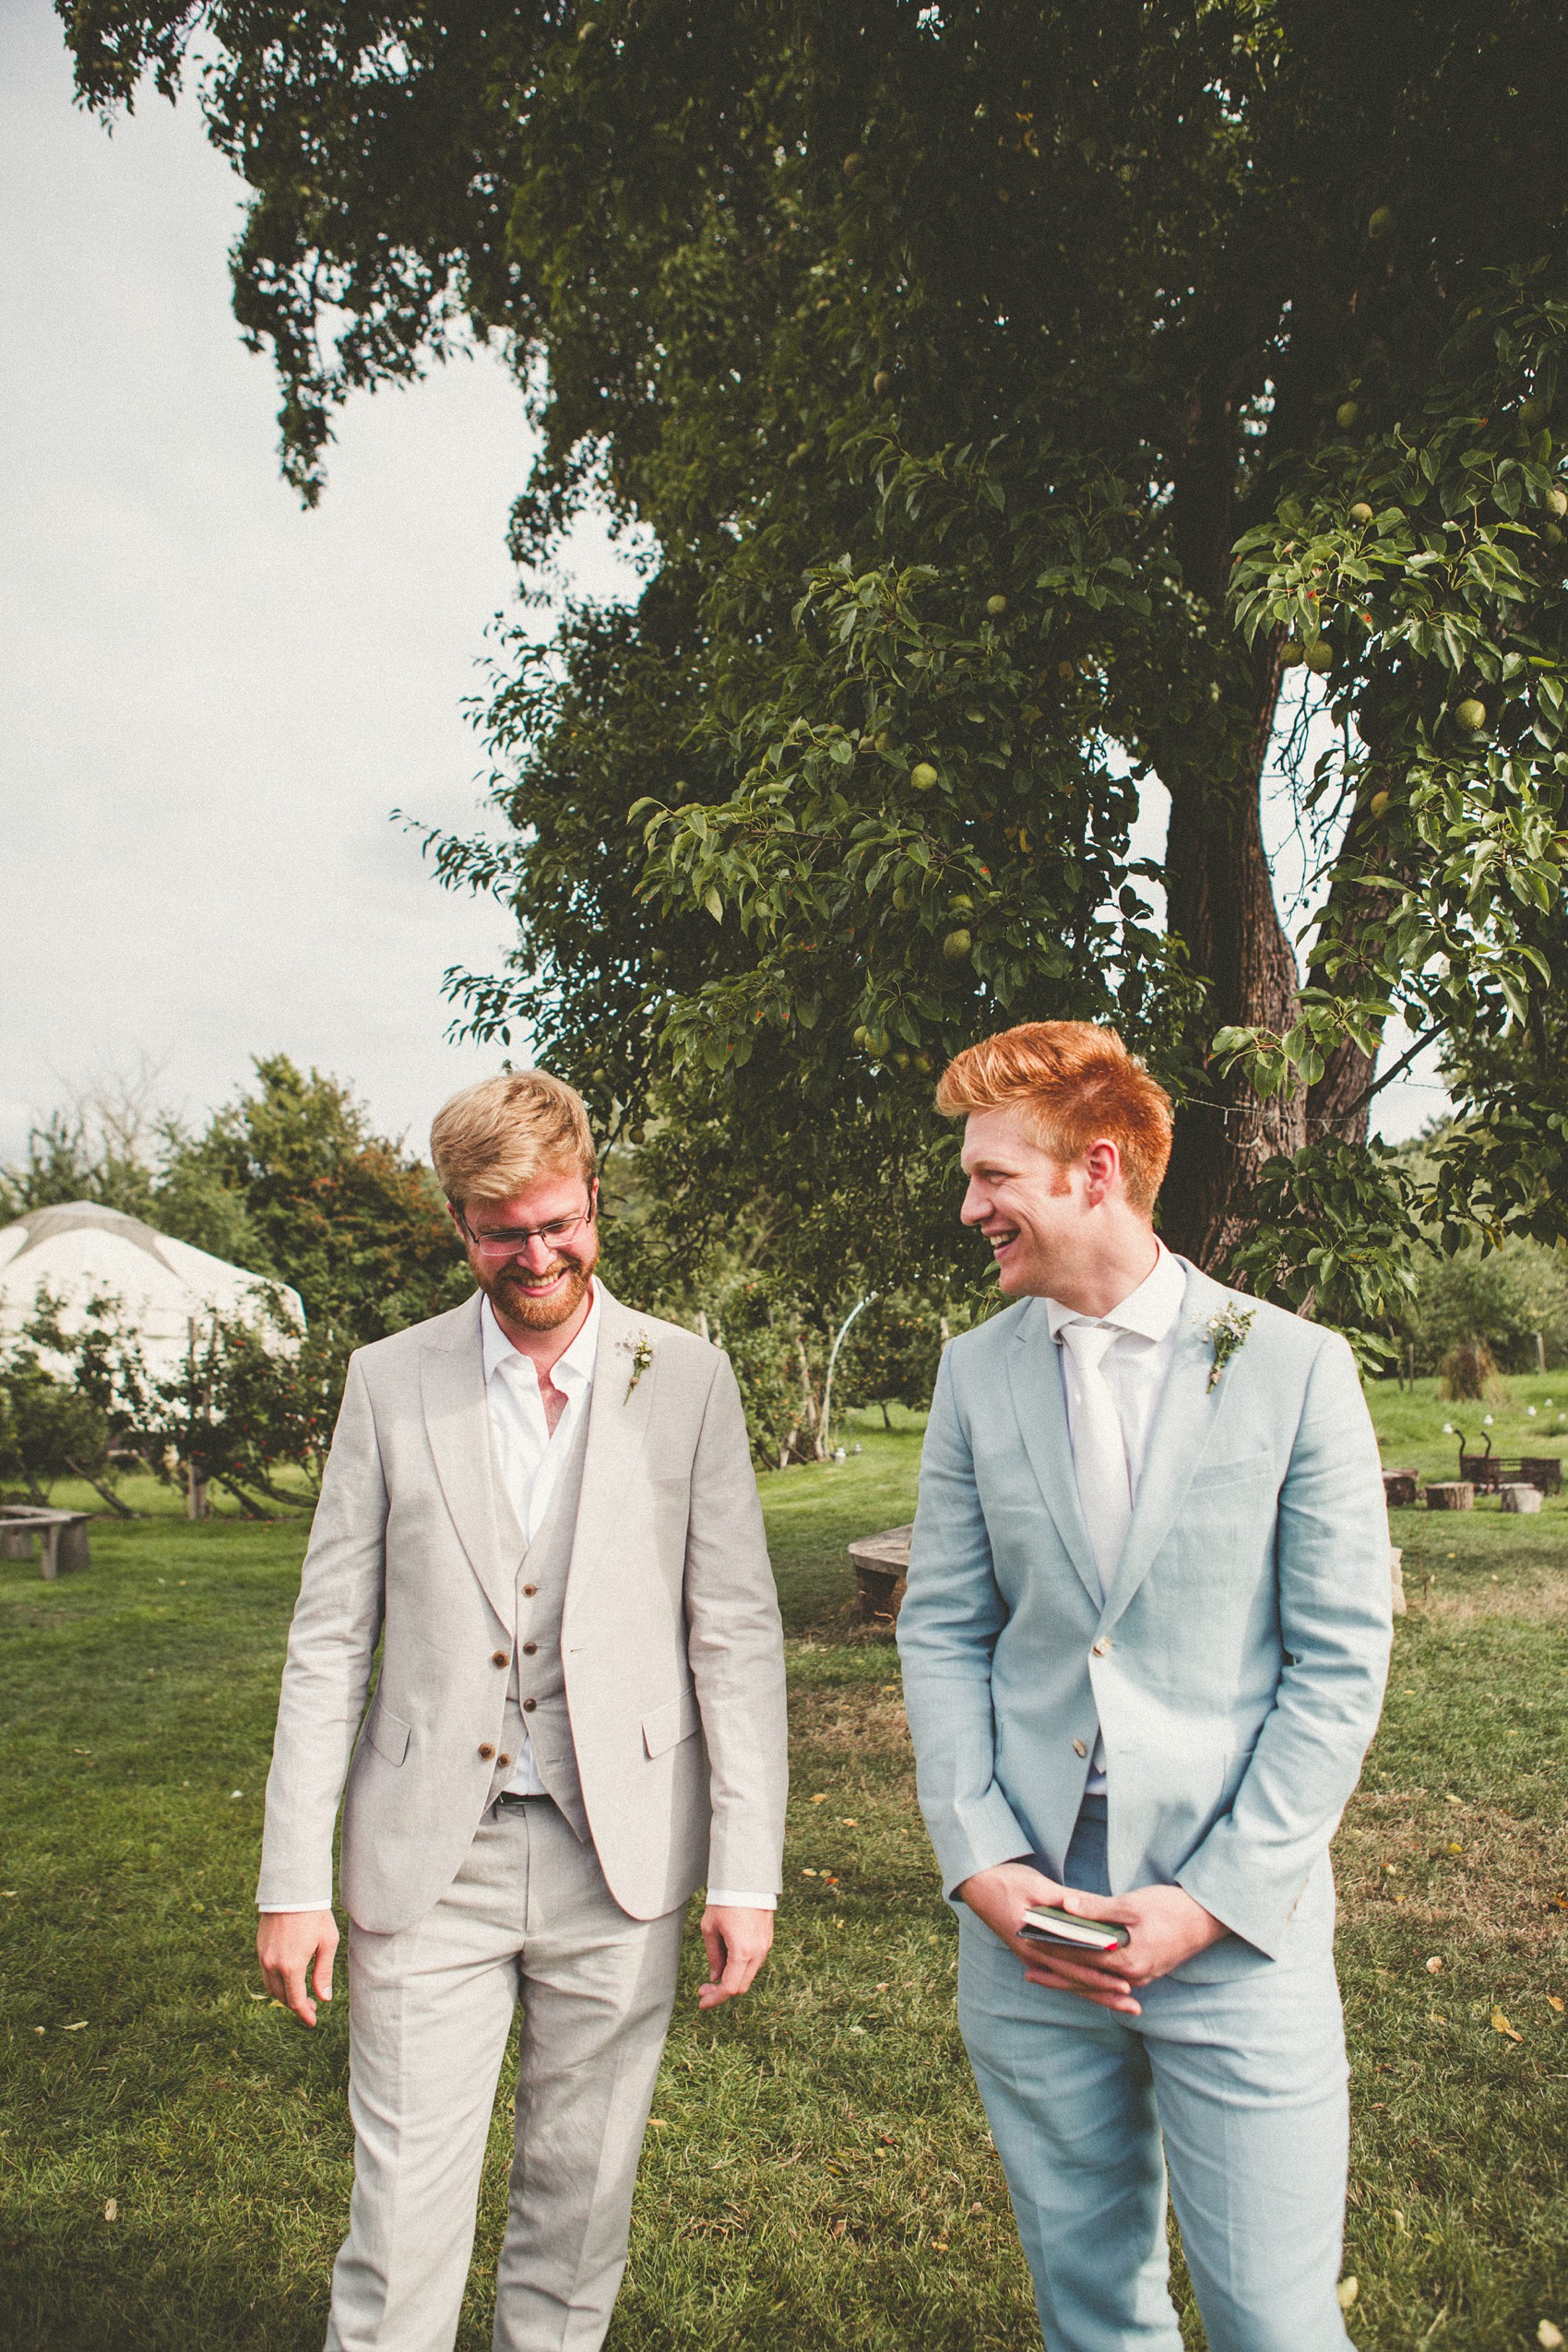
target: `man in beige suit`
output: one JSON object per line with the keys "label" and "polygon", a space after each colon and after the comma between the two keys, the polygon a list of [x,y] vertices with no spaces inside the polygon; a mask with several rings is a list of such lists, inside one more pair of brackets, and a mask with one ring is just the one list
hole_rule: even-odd
{"label": "man in beige suit", "polygon": [[[601,2343],[624,2264],[636,2168],[675,1989],[683,1905],[706,1881],[707,2007],[744,1992],[767,1954],[778,1886],[787,1774],[781,1634],[740,1401],[727,1357],[685,1329],[627,1312],[598,1283],[595,1150],[580,1099],[558,1079],[529,1071],[469,1087],[436,1117],[431,1150],[479,1289],[462,1308],[371,1346],[353,1358],[291,1627],[267,1803],[257,1946],[267,1984],[309,2025],[332,1987],[332,1835],[343,1783],[342,1895],[350,1917],[350,2099],[357,2149],[350,2232],[335,2265],[327,2352],[450,2352],[469,2270],[481,2163],[512,2013],[523,2003],[516,2144],[494,2324],[496,2352],[590,2352]],[[382,1670],[366,1713],[377,1642]]]}

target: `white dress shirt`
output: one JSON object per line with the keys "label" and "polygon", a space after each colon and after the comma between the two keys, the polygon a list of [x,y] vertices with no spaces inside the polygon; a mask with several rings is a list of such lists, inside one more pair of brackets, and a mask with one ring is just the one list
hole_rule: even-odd
{"label": "white dress shirt", "polygon": [[[1186,1277],[1182,1265],[1157,1238],[1157,1260],[1150,1273],[1131,1294],[1102,1318],[1085,1317],[1051,1297],[1044,1300],[1051,1337],[1056,1343],[1063,1385],[1070,1437],[1074,1435],[1080,1385],[1074,1360],[1061,1335],[1068,1323],[1084,1322],[1111,1327],[1116,1335],[1101,1360],[1101,1371],[1114,1403],[1121,1426],[1131,1496],[1135,1504],[1156,1415],[1173,1359]],[[1103,1740],[1097,1740],[1087,1787],[1089,1793],[1102,1792],[1107,1787]]]}
{"label": "white dress shirt", "polygon": [[[531,1544],[548,1511],[572,1437],[590,1401],[600,1319],[599,1285],[593,1283],[588,1314],[582,1327],[551,1369],[548,1379],[567,1400],[553,1431],[550,1430],[537,1369],[503,1332],[487,1295],[481,1301],[480,1321],[486,1396],[496,1465],[521,1531]],[[503,1794],[533,1798],[546,1794],[525,1728],[515,1768]],[[776,1895],[708,1888],[709,1904],[768,1909],[776,1908]],[[277,1907],[291,1909],[326,1909],[329,1900],[316,1905]]]}

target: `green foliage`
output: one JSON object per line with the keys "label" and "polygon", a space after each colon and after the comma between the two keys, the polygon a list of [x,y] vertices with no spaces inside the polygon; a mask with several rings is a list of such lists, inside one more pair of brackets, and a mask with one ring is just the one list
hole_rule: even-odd
{"label": "green foliage", "polygon": [[858,1317],[842,1349],[836,1372],[836,1394],[847,1404],[876,1404],[882,1408],[885,1425],[891,1426],[888,1406],[897,1405],[923,1411],[931,1400],[944,1336],[943,1317],[922,1301],[897,1296],[878,1299]]}
{"label": "green foliage", "polygon": [[[1285,1226],[1384,1209],[1376,1160],[1354,1177],[1373,1050],[1393,1007],[1470,1075],[1442,1203],[1446,1247],[1483,1217],[1549,1238],[1561,1229],[1567,1109],[1547,1063],[1490,1092],[1486,1047],[1538,1030],[1564,969],[1561,735],[1568,686],[1562,568],[1568,22],[1547,0],[1452,0],[1398,12],[1340,0],[1171,6],[767,0],[719,13],[683,0],[606,0],[583,19],[538,0],[439,8],[63,0],[84,98],[106,110],[179,81],[184,39],[199,25],[211,135],[256,191],[235,259],[238,317],[279,365],[286,469],[314,498],[335,410],[353,387],[410,378],[470,328],[505,341],[540,431],[541,457],[514,511],[513,549],[544,584],[566,528],[597,499],[646,557],[635,612],[562,603],[554,643],[504,632],[485,709],[498,838],[428,837],[442,879],[498,893],[518,922],[504,970],[449,978],[476,1035],[520,1035],[585,1090],[605,1131],[648,1126],[671,1085],[749,1194],[792,1172],[848,1205],[858,1269],[877,1289],[948,1279],[958,1242],[933,1238],[930,1078],[953,1046],[1020,1016],[1112,1017],[1177,1092],[1232,1116],[1182,1121],[1168,1206],[1173,1236],[1205,1255],[1233,1240],[1262,1161],[1292,1163]],[[1342,735],[1301,797],[1325,896],[1303,992],[1264,869],[1256,809],[1282,671],[1300,659]],[[1360,1316],[1393,1278],[1348,1227],[1320,1266]],[[1154,773],[1171,792],[1170,843],[1155,877],[1130,846],[1139,782]],[[776,1249],[818,1248],[803,1218],[779,1223]]]}
{"label": "green foliage", "polygon": [[1229,1278],[1260,1297],[1346,1330],[1367,1371],[1376,1370],[1395,1350],[1385,1332],[1414,1289],[1410,1255],[1420,1243],[1415,1183],[1395,1148],[1373,1139],[1360,1150],[1335,1141],[1306,1147],[1292,1159],[1266,1162],[1244,1206],[1245,1241],[1232,1253]]}
{"label": "green foliage", "polygon": [[108,1431],[103,1416],[74,1383],[52,1372],[42,1361],[36,1346],[13,1342],[0,1353],[0,1479],[20,1479],[34,1502],[45,1502],[51,1483],[67,1476],[94,1480],[103,1473],[108,1455]]}

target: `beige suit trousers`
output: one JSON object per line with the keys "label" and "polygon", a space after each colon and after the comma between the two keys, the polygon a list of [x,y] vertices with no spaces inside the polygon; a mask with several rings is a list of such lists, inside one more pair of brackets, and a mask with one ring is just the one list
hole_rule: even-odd
{"label": "beige suit trousers", "polygon": [[500,2068],[516,2004],[524,2007],[509,2207],[498,2276],[494,2352],[598,2352],[624,2267],[636,2170],[674,1996],[683,1919],[680,1908],[647,1922],[630,1918],[612,1898],[596,1858],[547,1799],[492,1808],[451,1887],[414,1925],[387,1934],[350,1929],[350,2104],[357,2150],[350,2232],[335,2265],[327,2352],[451,2352],[470,2263],[479,2184]]}

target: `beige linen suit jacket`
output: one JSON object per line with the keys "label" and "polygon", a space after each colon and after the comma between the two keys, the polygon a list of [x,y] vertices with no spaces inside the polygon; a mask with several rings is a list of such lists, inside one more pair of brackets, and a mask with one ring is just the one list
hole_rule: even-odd
{"label": "beige linen suit jacket", "polygon": [[[292,1619],[267,1795],[259,1893],[263,1907],[309,1903],[330,1883],[334,1825],[343,1788],[342,1895],[351,1918],[371,1932],[412,1925],[449,1887],[499,1787],[495,1764],[509,1677],[494,1662],[515,1649],[519,1536],[496,1486],[476,1295],[459,1309],[372,1345],[353,1356]],[[739,1395],[727,1356],[691,1331],[627,1311],[600,1286],[600,1326],[560,1645],[572,1736],[593,1844],[614,1900],[635,1918],[660,1917],[703,1883],[778,1889],[788,1770],[781,1630]],[[381,1673],[366,1713],[378,1642]]]}

